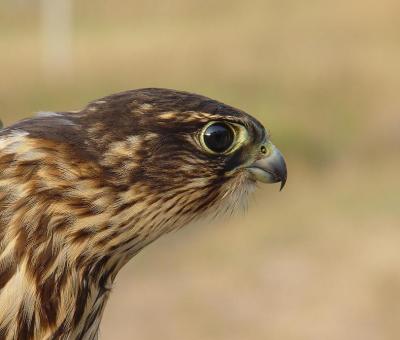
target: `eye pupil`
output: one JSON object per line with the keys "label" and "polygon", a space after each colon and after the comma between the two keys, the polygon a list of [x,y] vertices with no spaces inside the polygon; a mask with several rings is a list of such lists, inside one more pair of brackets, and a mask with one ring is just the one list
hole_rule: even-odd
{"label": "eye pupil", "polygon": [[225,124],[221,123],[216,123],[209,126],[206,130],[204,134],[204,141],[207,147],[212,151],[220,153],[225,151],[232,145],[234,137],[232,129]]}

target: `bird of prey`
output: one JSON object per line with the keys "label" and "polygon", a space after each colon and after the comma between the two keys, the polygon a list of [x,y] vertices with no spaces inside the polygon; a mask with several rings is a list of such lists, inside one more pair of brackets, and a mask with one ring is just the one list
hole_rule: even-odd
{"label": "bird of prey", "polygon": [[206,97],[190,93],[164,89],[149,88],[118,93],[92,102],[78,112],[44,112],[0,130],[0,339],[97,339],[100,320],[114,280],[120,269],[144,247],[166,233],[182,227],[195,219],[236,210],[241,206],[258,181],[285,184],[287,175],[285,161],[261,123],[245,112]]}

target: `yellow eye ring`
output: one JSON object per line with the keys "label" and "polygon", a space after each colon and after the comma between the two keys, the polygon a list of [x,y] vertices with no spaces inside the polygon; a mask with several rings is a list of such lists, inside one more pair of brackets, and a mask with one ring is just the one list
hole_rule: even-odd
{"label": "yellow eye ring", "polygon": [[246,128],[240,124],[222,121],[211,121],[203,127],[200,133],[200,143],[204,150],[211,154],[229,154],[237,149],[247,140],[248,134]]}

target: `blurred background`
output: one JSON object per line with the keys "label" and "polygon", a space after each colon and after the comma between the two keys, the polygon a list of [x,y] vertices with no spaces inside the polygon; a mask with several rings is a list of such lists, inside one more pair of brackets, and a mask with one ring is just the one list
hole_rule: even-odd
{"label": "blurred background", "polygon": [[101,326],[100,339],[227,340],[318,340],[342,339],[383,340],[400,339],[400,10],[400,2],[396,0],[369,1],[263,0],[246,1],[208,0],[125,1],[87,0],[0,0],[0,117],[7,125],[40,110],[73,110],[84,106],[89,101],[120,90],[152,86],[181,89],[203,94],[240,108],[259,118],[271,132],[275,143],[287,157],[289,179],[285,190],[279,194],[277,186],[260,186],[246,213],[208,225],[196,225],[164,237],[137,256],[119,275]]}

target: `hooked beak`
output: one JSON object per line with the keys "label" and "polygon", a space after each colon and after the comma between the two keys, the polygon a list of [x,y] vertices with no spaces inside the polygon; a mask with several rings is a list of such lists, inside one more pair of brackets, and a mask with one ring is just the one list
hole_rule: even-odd
{"label": "hooked beak", "polygon": [[285,185],[287,177],[287,170],[285,161],[280,151],[270,142],[267,147],[268,153],[267,151],[266,157],[256,161],[247,168],[254,180],[259,181],[265,183],[275,183],[280,182],[281,184],[280,190],[282,190]]}

